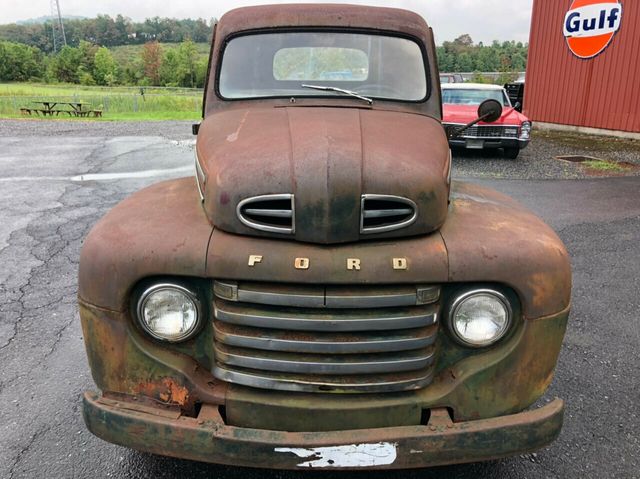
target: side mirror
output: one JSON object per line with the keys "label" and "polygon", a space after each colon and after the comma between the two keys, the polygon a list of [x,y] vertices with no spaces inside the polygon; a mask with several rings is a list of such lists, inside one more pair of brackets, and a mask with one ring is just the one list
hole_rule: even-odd
{"label": "side mirror", "polygon": [[446,131],[450,139],[460,136],[465,131],[478,123],[483,122],[492,123],[501,118],[503,110],[502,104],[498,101],[493,99],[488,99],[480,104],[478,110],[478,118],[466,125],[459,128],[456,128]]}
{"label": "side mirror", "polygon": [[501,103],[499,101],[492,99],[488,99],[481,103],[478,109],[478,122],[483,121],[489,123],[495,122],[501,118],[503,110]]}
{"label": "side mirror", "polygon": [[522,104],[520,102],[516,102],[514,106],[514,109],[519,112],[522,112]]}

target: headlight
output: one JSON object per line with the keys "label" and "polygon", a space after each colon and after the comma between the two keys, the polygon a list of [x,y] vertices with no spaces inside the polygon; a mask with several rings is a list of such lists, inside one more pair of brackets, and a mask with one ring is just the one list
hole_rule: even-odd
{"label": "headlight", "polygon": [[509,301],[499,292],[492,290],[475,290],[461,295],[452,304],[449,317],[449,324],[452,332],[458,341],[467,346],[476,347],[487,347],[499,341],[507,332],[512,321],[512,311]]}
{"label": "headlight", "polygon": [[171,284],[159,284],[151,287],[142,294],[138,302],[137,312],[139,322],[143,329],[154,338],[171,342],[180,342],[191,338],[198,329],[200,322],[200,305],[196,295],[182,286]]}
{"label": "headlight", "polygon": [[531,136],[532,124],[529,122],[524,122],[521,126],[520,139],[523,140],[529,140]]}
{"label": "headlight", "polygon": [[449,139],[454,138],[459,126],[448,124],[444,124],[445,133]]}

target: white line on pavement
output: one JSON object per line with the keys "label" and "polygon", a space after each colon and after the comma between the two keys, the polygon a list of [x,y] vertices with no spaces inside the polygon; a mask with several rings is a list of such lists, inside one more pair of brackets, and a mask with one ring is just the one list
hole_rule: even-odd
{"label": "white line on pavement", "polygon": [[26,181],[24,182],[43,181],[70,181],[75,182],[98,181],[107,181],[121,179],[130,179],[158,177],[168,175],[175,175],[193,172],[193,166],[189,166],[167,169],[158,169],[134,172],[110,173],[102,173],[78,175],[73,177],[55,176],[32,176],[10,177],[0,178],[0,183],[17,182]]}

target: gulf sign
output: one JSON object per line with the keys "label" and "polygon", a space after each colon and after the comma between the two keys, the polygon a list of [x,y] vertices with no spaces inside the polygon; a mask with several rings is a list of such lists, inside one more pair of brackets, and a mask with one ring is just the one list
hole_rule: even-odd
{"label": "gulf sign", "polygon": [[593,58],[605,50],[612,40],[616,32],[620,29],[622,17],[622,4],[617,0],[573,0],[570,9],[565,16],[563,32],[570,50],[578,57],[584,59]]}

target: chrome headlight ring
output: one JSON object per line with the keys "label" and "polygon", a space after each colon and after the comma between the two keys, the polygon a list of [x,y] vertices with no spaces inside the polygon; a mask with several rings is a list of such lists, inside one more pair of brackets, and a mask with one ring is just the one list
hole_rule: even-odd
{"label": "chrome headlight ring", "polygon": [[[178,284],[170,283],[159,283],[149,287],[143,291],[138,300],[136,308],[137,317],[137,321],[141,328],[148,334],[155,339],[165,342],[176,343],[186,341],[194,337],[200,330],[202,323],[202,310],[200,301],[196,293],[189,289]],[[190,305],[192,315],[183,331],[180,331],[179,322],[173,325],[177,332],[173,334],[161,332],[162,328],[154,328],[147,309],[154,298],[162,304],[162,300],[157,297],[165,293],[164,305],[160,304],[155,304],[156,308],[164,306],[165,312],[172,306],[166,303],[171,300],[169,292],[174,294],[173,300],[182,300],[183,304]],[[172,314],[179,314],[179,311],[174,310]],[[183,310],[183,326],[185,319]],[[167,326],[165,323],[164,327],[166,330]]]}
{"label": "chrome headlight ring", "polygon": [[[486,348],[495,344],[505,337],[510,330],[514,322],[513,308],[507,297],[502,293],[493,289],[485,288],[471,290],[459,295],[451,304],[447,318],[449,330],[456,341],[463,346],[473,348]],[[478,317],[460,318],[464,315],[470,316],[474,314],[473,310],[465,311],[469,306],[473,306],[473,300],[478,300],[485,301],[484,310],[476,310],[475,313],[481,313]],[[483,317],[482,313],[488,314],[493,312],[498,314],[492,318]],[[496,311],[487,311],[488,304],[494,307]],[[460,324],[468,326],[463,332]],[[480,305],[476,301],[476,308]],[[471,325],[471,331],[467,331]]]}

